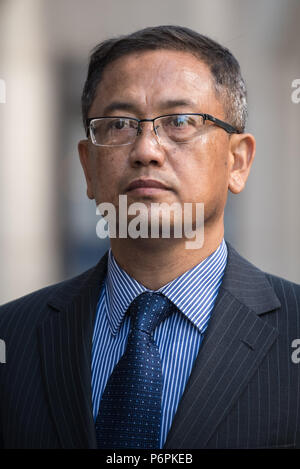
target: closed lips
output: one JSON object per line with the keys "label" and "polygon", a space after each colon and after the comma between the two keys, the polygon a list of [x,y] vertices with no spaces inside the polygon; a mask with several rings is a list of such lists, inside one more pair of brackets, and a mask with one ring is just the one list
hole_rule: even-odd
{"label": "closed lips", "polygon": [[164,184],[158,181],[148,179],[150,180],[138,180],[134,181],[128,186],[127,191],[129,191],[137,188],[144,187],[154,188],[169,189]]}

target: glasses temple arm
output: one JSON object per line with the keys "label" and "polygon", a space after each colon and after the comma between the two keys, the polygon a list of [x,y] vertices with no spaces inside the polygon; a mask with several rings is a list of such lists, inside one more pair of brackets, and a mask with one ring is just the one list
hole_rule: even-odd
{"label": "glasses temple arm", "polygon": [[216,118],[213,116],[209,114],[202,114],[204,122],[207,120],[209,120],[213,122],[217,125],[224,129],[227,132],[231,134],[234,133],[241,133],[239,130],[227,123],[221,120]]}

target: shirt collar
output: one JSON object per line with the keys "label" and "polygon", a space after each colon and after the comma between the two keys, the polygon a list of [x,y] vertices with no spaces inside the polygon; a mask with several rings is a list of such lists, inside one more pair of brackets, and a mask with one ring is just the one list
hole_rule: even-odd
{"label": "shirt collar", "polygon": [[[200,332],[204,332],[208,322],[209,317],[208,313],[212,308],[221,284],[227,260],[227,248],[224,238],[218,248],[209,256],[191,269],[181,275],[156,291],[162,293],[172,301],[185,316],[198,328]],[[123,269],[119,265],[116,261],[110,247],[108,258],[108,265],[107,276],[105,286],[105,294],[106,308],[109,325],[112,333],[116,334],[118,331],[131,302],[140,294],[146,291],[153,291],[145,287],[132,277]]]}

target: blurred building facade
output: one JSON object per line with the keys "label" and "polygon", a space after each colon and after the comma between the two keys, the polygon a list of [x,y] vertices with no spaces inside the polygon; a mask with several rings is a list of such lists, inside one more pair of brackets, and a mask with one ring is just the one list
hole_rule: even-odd
{"label": "blurred building facade", "polygon": [[228,47],[239,60],[248,87],[249,99],[249,118],[247,130],[253,133],[257,140],[256,158],[245,191],[237,196],[229,195],[226,211],[225,236],[239,252],[262,269],[300,283],[300,219],[299,214],[300,192],[299,182],[300,166],[299,129],[300,117],[300,104],[292,102],[292,81],[300,77],[300,31],[298,25],[300,17],[300,3],[296,0],[198,0],[154,0],[150,2],[135,0],[51,0],[1,0],[0,5],[0,79],[6,82],[6,103],[0,103],[0,260],[0,304],[47,285],[77,274],[96,263],[109,245],[108,240],[100,240],[96,235],[97,214],[95,204],[87,199],[84,179],[77,154],[77,141],[84,136],[80,112],[80,97],[87,68],[89,51],[98,43],[111,36],[127,33],[146,26],[164,24],[178,24],[189,27],[209,36]]}

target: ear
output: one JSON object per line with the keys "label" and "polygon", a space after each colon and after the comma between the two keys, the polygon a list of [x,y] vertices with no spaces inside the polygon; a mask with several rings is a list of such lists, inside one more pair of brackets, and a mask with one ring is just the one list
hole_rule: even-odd
{"label": "ear", "polygon": [[92,153],[89,147],[89,142],[86,138],[86,140],[80,140],[78,144],[78,149],[80,161],[84,172],[87,185],[87,194],[88,198],[93,199],[95,198],[94,195],[92,184],[92,180],[91,176],[92,172]]}
{"label": "ear", "polygon": [[255,151],[256,145],[254,136],[250,134],[232,134],[230,138],[230,144],[229,153],[230,159],[229,178],[228,187],[231,192],[235,194],[240,193],[244,189],[255,155]]}

